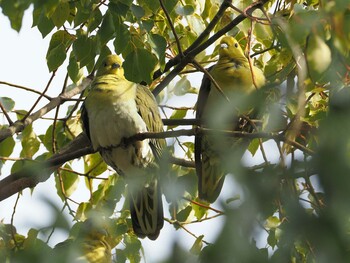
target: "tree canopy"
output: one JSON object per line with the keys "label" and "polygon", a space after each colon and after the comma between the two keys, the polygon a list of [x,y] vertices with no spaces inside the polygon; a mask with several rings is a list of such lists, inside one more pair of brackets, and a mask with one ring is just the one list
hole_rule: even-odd
{"label": "tree canopy", "polygon": [[[33,192],[38,184],[45,184],[50,177],[55,177],[57,194],[62,201],[62,207],[57,208],[56,222],[49,231],[32,227],[28,233],[19,233],[11,222],[0,222],[0,258],[5,258],[5,262],[60,262],[70,262],[82,256],[91,262],[140,262],[143,254],[141,242],[133,233],[125,193],[125,181],[103,162],[99,154],[94,153],[86,136],[81,131],[80,108],[96,68],[107,54],[116,53],[123,57],[126,78],[131,81],[148,85],[157,99],[164,118],[165,132],[138,134],[130,139],[167,138],[170,164],[164,192],[168,207],[167,227],[186,232],[193,237],[193,246],[187,251],[177,246],[172,247],[173,254],[166,262],[258,262],[349,262],[350,176],[350,9],[349,0],[222,0],[108,0],[14,0],[0,0],[1,11],[9,20],[13,29],[20,32],[24,11],[30,10],[34,27],[38,29],[43,38],[50,37],[46,58],[50,76],[45,87],[34,89],[7,82],[5,76],[1,76],[0,87],[25,90],[39,95],[30,109],[24,110],[16,106],[19,96],[0,97],[0,169],[11,166],[11,173],[0,177],[0,202],[15,194],[20,198],[22,190],[30,188]],[[200,83],[193,75],[208,75],[207,68],[218,60],[218,40],[225,35],[233,35],[243,48],[250,62],[263,70],[268,83],[252,96],[252,100],[261,114],[252,133],[222,130],[220,134],[250,139],[247,158],[235,158],[233,153],[222,160],[235,184],[228,197],[210,205],[199,199],[194,158],[194,136],[214,132],[198,126],[199,122],[193,117]],[[204,223],[218,217],[224,218],[220,232],[215,241],[209,243],[201,233],[193,233],[187,229],[187,225]],[[67,240],[52,247],[47,244],[51,234],[61,227],[70,235]],[[67,74],[61,89],[55,92],[55,96],[47,95],[48,90],[55,90],[52,83],[58,69],[63,68]],[[79,180],[84,180],[90,195],[86,201],[78,202],[70,197],[77,191]],[[34,128],[51,111],[55,116],[47,121],[48,125],[39,134]],[[68,211],[70,219],[63,219],[58,209]],[[260,155],[261,163],[251,162],[252,157]],[[38,102],[47,101],[44,106],[38,108]],[[20,149],[18,155],[13,154],[15,147]],[[75,168],[77,163],[81,166],[80,170]]]}

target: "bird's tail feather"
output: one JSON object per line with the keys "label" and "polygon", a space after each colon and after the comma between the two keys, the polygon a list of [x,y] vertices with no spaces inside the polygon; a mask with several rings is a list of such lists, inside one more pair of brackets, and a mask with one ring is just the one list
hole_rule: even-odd
{"label": "bird's tail feather", "polygon": [[136,235],[142,238],[146,236],[151,240],[155,240],[158,236],[160,231],[163,226],[164,222],[162,201],[161,194],[160,185],[157,180],[154,180],[146,186],[141,187],[138,189],[134,187],[131,189],[129,189],[130,203],[130,210],[133,228]]}
{"label": "bird's tail feather", "polygon": [[204,153],[202,156],[202,164],[201,175],[199,179],[199,188],[198,186],[199,194],[199,198],[208,202],[213,203],[218,197],[222,189],[225,177],[225,173],[221,163],[217,156],[209,156]]}

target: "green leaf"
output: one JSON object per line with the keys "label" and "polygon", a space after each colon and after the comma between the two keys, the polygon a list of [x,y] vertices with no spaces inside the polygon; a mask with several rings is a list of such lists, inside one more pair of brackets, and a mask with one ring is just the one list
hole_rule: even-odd
{"label": "green leaf", "polygon": [[331,51],[329,47],[319,35],[312,34],[308,37],[307,44],[306,55],[308,66],[309,73],[313,81],[320,81],[324,75],[323,73],[328,69],[332,61],[332,56]]}
{"label": "green leaf", "polygon": [[[176,111],[175,109],[170,117],[170,119],[182,119],[186,116],[187,112],[187,109],[177,109]],[[179,125],[170,125],[166,128],[169,130],[174,128],[178,126]]]}
{"label": "green leaf", "polygon": [[14,173],[20,171],[24,167],[26,162],[22,160],[21,160],[14,162],[14,163],[11,168],[11,173]]}
{"label": "green leaf", "polygon": [[51,16],[52,21],[57,28],[59,28],[69,19],[70,15],[70,6],[68,2],[66,1],[60,1],[58,5],[56,6],[55,10]]}
{"label": "green leaf", "polygon": [[78,62],[77,61],[76,57],[75,57],[72,52],[69,61],[69,63],[67,68],[68,72],[68,74],[71,80],[75,83],[76,83],[81,79],[83,75],[81,71],[80,72],[80,67]]}
{"label": "green leaf", "polygon": [[131,10],[136,18],[139,20],[145,15],[145,13],[144,9],[140,6],[133,4],[131,6]]}
{"label": "green leaf", "polygon": [[0,6],[4,15],[8,17],[10,21],[11,25],[12,28],[18,32],[20,31],[22,24],[22,20],[24,13],[24,11],[28,8],[32,1],[28,0],[3,0],[1,1],[0,2]]}
{"label": "green leaf", "polygon": [[97,46],[94,38],[86,36],[85,34],[81,34],[73,44],[73,51],[75,55],[78,62],[80,62],[80,67],[84,67],[90,63],[94,63],[94,60],[96,53]]}
{"label": "green leaf", "polygon": [[128,28],[123,22],[122,18],[119,16],[118,15],[115,19],[115,32],[116,36],[114,42],[113,42],[115,50],[115,51],[117,54],[121,54],[126,48],[129,43],[131,37]]}
{"label": "green leaf", "polygon": [[187,16],[193,14],[195,9],[194,10],[194,6],[190,5],[183,5],[185,6],[178,5],[175,9],[176,13],[179,15],[183,16]]}
{"label": "green leaf", "polygon": [[192,208],[190,205],[185,208],[179,211],[176,215],[176,220],[180,222],[186,222],[188,217],[190,214],[192,210]]}
{"label": "green leaf", "polygon": [[105,171],[107,170],[107,164],[104,162],[99,153],[95,153],[95,154],[86,155],[84,158],[84,172],[89,174],[89,176],[93,176],[94,177],[99,175]]}
{"label": "green leaf", "polygon": [[124,238],[125,250],[124,250],[128,259],[131,261],[129,262],[139,262],[141,258],[140,257],[141,241],[134,235],[126,235]]}
{"label": "green leaf", "polygon": [[44,10],[40,8],[36,8],[38,9],[34,9],[33,14],[33,23],[32,27],[37,26],[37,27],[41,33],[43,38],[45,37],[51,32],[55,25],[54,24],[51,19],[48,18]]}
{"label": "green leaf", "polygon": [[174,90],[174,94],[177,96],[182,96],[188,93],[193,92],[193,89],[190,82],[187,78],[188,77],[182,77],[176,84]]}
{"label": "green leaf", "polygon": [[110,2],[108,6],[108,9],[116,15],[123,17],[125,17],[127,13],[130,9],[129,5],[126,5],[120,2]]}
{"label": "green leaf", "polygon": [[67,164],[63,167],[68,170],[61,170],[59,174],[55,176],[56,187],[58,196],[63,200],[67,197],[69,197],[74,193],[78,186],[79,182],[79,176],[75,173],[69,171],[67,171],[72,169],[70,165]]}
{"label": "green leaf", "polygon": [[204,236],[205,235],[200,235],[196,240],[192,246],[190,250],[191,253],[195,255],[199,255],[201,251],[203,244],[202,240]]}
{"label": "green leaf", "polygon": [[171,13],[176,5],[178,1],[179,0],[166,0],[168,1],[164,1],[164,5],[166,10],[167,10],[168,13]]}
{"label": "green leaf", "polygon": [[93,3],[89,1],[89,3],[83,4],[82,1],[77,1],[76,5],[76,9],[77,11],[74,18],[74,26],[77,27],[81,24],[83,23],[90,18],[91,14],[92,6]]}
{"label": "green leaf", "polygon": [[112,14],[108,11],[107,11],[103,19],[102,24],[97,34],[99,36],[101,43],[102,46],[106,44],[109,40],[113,38],[115,32],[115,28]]}
{"label": "green leaf", "polygon": [[195,34],[197,36],[201,34],[205,29],[206,28],[205,24],[200,16],[196,14],[192,14],[191,16],[187,16],[187,18],[189,25],[191,29]]}
{"label": "green leaf", "polygon": [[96,8],[93,13],[89,19],[87,24],[88,32],[92,32],[94,30],[101,24],[103,17],[101,12],[100,9]]}
{"label": "green leaf", "polygon": [[88,212],[92,209],[92,205],[90,203],[86,202],[81,202],[83,203],[80,203],[76,212],[76,219],[78,220],[85,221],[88,217]]}
{"label": "green leaf", "polygon": [[149,43],[155,52],[158,58],[160,64],[163,69],[165,65],[165,56],[167,43],[165,38],[163,36],[156,34],[150,34],[148,35]]}
{"label": "green leaf", "polygon": [[0,156],[5,157],[9,157],[13,151],[15,144],[15,142],[13,138],[11,137],[9,137],[0,143]]}
{"label": "green leaf", "polygon": [[252,154],[253,157],[259,148],[260,146],[260,139],[258,138],[256,138],[252,140],[251,141],[248,147],[248,151]]}
{"label": "green leaf", "polygon": [[74,39],[72,35],[63,30],[59,30],[61,31],[58,31],[52,35],[46,57],[48,66],[50,71],[53,71],[57,69],[63,63],[66,58],[66,51],[69,46],[70,46]]}
{"label": "green leaf", "polygon": [[178,183],[177,187],[178,187],[185,190],[186,191],[191,195],[194,196],[197,194],[197,176],[194,169],[189,169],[187,173],[182,176],[178,177],[177,183]]}
{"label": "green leaf", "polygon": [[123,67],[125,71],[125,77],[129,80],[138,83],[144,81],[148,84],[150,84],[152,80],[152,74],[154,70],[157,63],[157,60],[153,54],[146,49],[136,48],[127,55],[123,64]]}
{"label": "green leaf", "polygon": [[269,230],[270,229],[276,229],[280,224],[281,223],[278,217],[274,216],[269,216],[271,217],[268,217],[265,223],[265,227]]}
{"label": "green leaf", "polygon": [[40,144],[38,138],[34,132],[32,128],[32,125],[28,125],[23,131],[21,135],[22,138],[21,139],[22,149],[20,155],[21,157],[26,158],[32,158],[35,153],[39,150]]}
{"label": "green leaf", "polygon": [[140,5],[141,5],[145,8],[153,12],[154,13],[156,13],[160,7],[160,5],[159,0],[143,0],[145,1],[140,1]]}
{"label": "green leaf", "polygon": [[[68,135],[67,136],[73,135],[73,137],[76,136],[77,136],[82,132],[82,128],[81,121],[79,117],[80,116],[76,116],[69,118],[66,122],[67,127],[70,132],[66,134]],[[68,114],[72,111],[70,110],[69,110]],[[72,139],[74,138],[70,138]]]}
{"label": "green leaf", "polygon": [[148,31],[146,32],[150,32],[154,26],[154,20],[150,19],[144,19],[146,20],[142,20],[141,23],[141,27],[142,29]]}
{"label": "green leaf", "polygon": [[11,98],[7,97],[0,97],[0,103],[2,104],[6,111],[12,111],[15,105],[15,100],[14,102]]}
{"label": "green leaf", "polygon": [[[63,146],[67,144],[70,140],[67,136],[65,132],[65,128],[62,122],[57,122],[56,124],[55,131],[55,135],[54,133],[57,149],[59,149]],[[52,140],[53,132],[53,125],[50,125],[48,129],[46,131],[45,135],[41,136],[40,137],[41,140],[43,144],[51,154],[53,151],[52,147],[53,139]]]}
{"label": "green leaf", "polygon": [[275,229],[271,229],[269,232],[269,234],[267,238],[267,243],[273,248],[277,245],[277,241],[275,233]]}
{"label": "green leaf", "polygon": [[[194,204],[192,204],[193,209],[195,217],[199,220],[203,218],[207,213],[208,212],[208,208]],[[204,201],[199,201],[201,202],[202,202]],[[198,201],[200,200],[196,200]]]}

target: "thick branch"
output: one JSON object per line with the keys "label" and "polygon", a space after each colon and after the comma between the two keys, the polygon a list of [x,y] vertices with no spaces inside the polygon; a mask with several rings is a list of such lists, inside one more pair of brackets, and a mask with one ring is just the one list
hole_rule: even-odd
{"label": "thick branch", "polygon": [[1,201],[18,192],[26,188],[30,188],[35,187],[38,183],[46,181],[54,171],[64,163],[73,159],[78,158],[87,154],[93,153],[93,149],[91,147],[90,142],[86,135],[82,133],[75,139],[65,147],[57,154],[54,155],[44,162],[37,162],[26,165],[23,169],[8,176],[0,181],[0,201]]}

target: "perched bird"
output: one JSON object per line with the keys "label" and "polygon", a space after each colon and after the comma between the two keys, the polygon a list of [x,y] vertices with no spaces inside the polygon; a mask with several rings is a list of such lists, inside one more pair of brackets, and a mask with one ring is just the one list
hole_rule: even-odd
{"label": "perched bird", "polygon": [[[258,88],[264,85],[265,79],[263,73],[259,68],[252,66],[253,71],[252,73],[248,60],[236,39],[230,36],[222,37],[219,49],[219,58],[217,63],[208,70],[210,74],[220,88],[218,89],[212,82],[208,76],[204,75],[199,93],[196,111],[196,118],[201,120],[202,126],[208,128],[252,132],[252,127],[250,122],[243,118],[238,117],[243,115],[250,116],[254,113],[253,109],[254,105],[247,103],[247,96]],[[234,151],[240,146],[242,155],[248,143],[242,143],[242,139],[212,135],[204,135],[195,137],[195,157],[198,180],[198,184],[199,198],[211,203],[215,201],[221,192],[226,172],[222,161],[224,154]]]}
{"label": "perched bird", "polygon": [[148,139],[128,142],[127,138],[139,133],[148,132],[163,132],[163,125],[155,99],[147,87],[125,80],[121,59],[116,55],[109,55],[98,69],[94,80],[91,85],[91,89],[86,98],[82,110],[82,118],[85,132],[90,138],[93,148],[99,151],[105,162],[125,178],[128,185],[128,191],[130,202],[130,210],[133,228],[136,235],[142,238],[146,236],[153,240],[157,238],[164,222],[159,176],[159,163],[166,141],[162,139]]}

